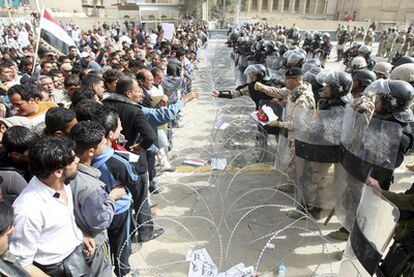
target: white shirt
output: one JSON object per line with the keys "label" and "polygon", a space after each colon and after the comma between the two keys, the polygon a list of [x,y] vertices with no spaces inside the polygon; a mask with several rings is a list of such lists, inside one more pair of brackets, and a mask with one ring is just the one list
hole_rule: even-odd
{"label": "white shirt", "polygon": [[150,36],[150,43],[154,46],[157,42],[158,35],[154,33],[153,32]]}
{"label": "white shirt", "polygon": [[15,229],[11,236],[10,247],[10,252],[14,254],[23,267],[30,265],[35,261],[40,264],[47,265],[58,263],[71,254],[75,248],[83,242],[83,236],[80,230],[76,225],[74,215],[74,210],[72,194],[70,186],[65,185],[65,190],[68,200],[68,205],[62,199],[54,197],[56,192],[40,181],[37,177],[33,177],[26,188],[22,192],[15,201],[13,205],[15,212]]}

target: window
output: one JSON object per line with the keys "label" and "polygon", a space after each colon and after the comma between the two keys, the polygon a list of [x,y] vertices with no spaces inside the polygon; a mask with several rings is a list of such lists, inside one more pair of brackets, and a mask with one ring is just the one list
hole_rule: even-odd
{"label": "window", "polygon": [[247,4],[247,0],[242,0],[241,2],[240,11],[244,12],[245,11],[246,11]]}
{"label": "window", "polygon": [[264,11],[268,10],[268,0],[262,0],[262,11]]}
{"label": "window", "polygon": [[284,6],[283,10],[288,11],[289,9],[290,4],[290,0],[285,0],[284,2]]}
{"label": "window", "polygon": [[295,1],[294,8],[295,12],[299,11],[300,1],[298,0],[293,0]]}
{"label": "window", "polygon": [[305,11],[306,13],[310,13],[310,0],[306,0]]}
{"label": "window", "polygon": [[273,11],[277,11],[278,9],[279,4],[279,0],[273,0],[273,5],[272,9]]}
{"label": "window", "polygon": [[253,10],[257,10],[258,8],[258,0],[252,0],[251,9]]}

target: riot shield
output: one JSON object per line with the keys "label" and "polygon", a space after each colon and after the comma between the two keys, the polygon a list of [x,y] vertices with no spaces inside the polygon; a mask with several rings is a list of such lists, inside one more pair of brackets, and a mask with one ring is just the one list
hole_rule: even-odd
{"label": "riot shield", "polygon": [[266,67],[269,69],[273,69],[277,70],[278,69],[277,66],[278,62],[279,64],[280,56],[278,55],[270,55],[266,57]]}
{"label": "riot shield", "polygon": [[[277,145],[276,149],[277,153],[275,163],[275,167],[279,170],[286,173],[288,169],[289,163],[291,162],[292,154],[292,153],[289,140],[289,134],[287,129],[279,127],[279,133]],[[281,119],[283,121],[284,118],[286,118],[285,113],[286,115],[286,110],[284,107]]]}
{"label": "riot shield", "polygon": [[340,158],[340,138],[342,126],[342,121],[344,113],[344,108],[340,107],[330,110],[316,110],[300,109],[295,112],[294,120],[295,132],[295,143],[296,165],[297,183],[302,193],[302,203],[311,206],[325,209],[329,209],[334,206],[335,192],[334,184],[336,164]]}
{"label": "riot shield", "polygon": [[377,195],[373,191],[371,187],[363,185],[361,200],[358,207],[355,220],[353,226],[342,261],[341,262],[338,276],[345,276],[349,277],[358,276],[372,276],[376,271],[380,261],[392,237],[394,230],[399,218],[399,211],[397,207],[391,203]]}
{"label": "riot shield", "polygon": [[336,182],[336,198],[335,211],[339,221],[349,231],[351,231],[359,201],[360,201],[362,185],[371,174],[375,171],[385,174],[391,175],[395,166],[401,140],[402,130],[399,124],[374,118],[368,120],[366,115],[358,113],[347,106],[345,111],[342,128],[341,141],[342,158],[338,167],[338,172]]}

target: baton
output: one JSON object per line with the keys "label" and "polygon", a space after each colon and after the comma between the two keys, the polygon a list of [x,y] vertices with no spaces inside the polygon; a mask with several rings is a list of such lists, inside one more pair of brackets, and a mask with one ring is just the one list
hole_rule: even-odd
{"label": "baton", "polygon": [[324,223],[325,226],[328,224],[335,213],[335,206],[330,212],[327,218]]}

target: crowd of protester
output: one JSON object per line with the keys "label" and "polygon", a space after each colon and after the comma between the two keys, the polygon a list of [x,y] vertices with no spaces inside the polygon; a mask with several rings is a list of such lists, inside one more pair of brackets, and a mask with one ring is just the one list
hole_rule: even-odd
{"label": "crowd of protester", "polygon": [[186,103],[198,98],[198,92],[192,91],[191,76],[197,66],[199,49],[208,41],[208,27],[189,23],[177,26],[172,38],[166,39],[161,26],[146,30],[145,26],[125,21],[125,27],[104,24],[95,26],[90,30],[83,30],[72,24],[63,26],[76,44],[70,47],[68,53],[61,53],[41,39],[36,55],[36,38],[30,24],[1,25],[0,88],[0,154],[1,200],[0,204],[1,276],[113,276],[125,276],[130,271],[129,256],[140,249],[141,244],[161,236],[165,230],[156,227],[152,219],[150,195],[163,191],[156,183],[155,178],[161,171],[173,171],[168,154],[171,149],[172,130],[179,126],[180,112]]}

